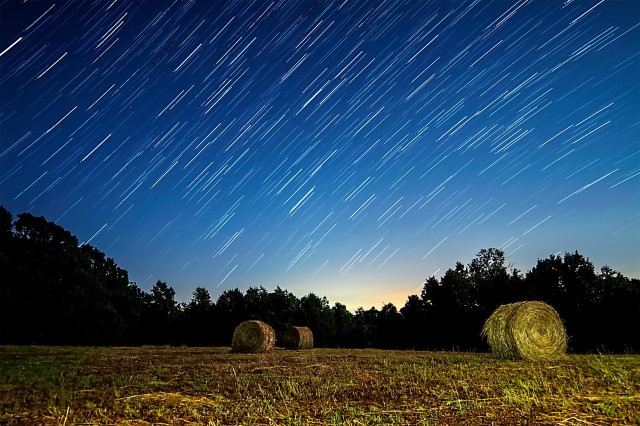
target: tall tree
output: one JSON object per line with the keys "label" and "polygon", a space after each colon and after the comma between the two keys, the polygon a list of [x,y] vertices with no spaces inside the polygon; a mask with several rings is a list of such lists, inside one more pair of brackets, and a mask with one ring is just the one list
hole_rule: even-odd
{"label": "tall tree", "polygon": [[[406,332],[405,343],[407,347],[417,349],[423,349],[428,347],[428,329],[430,325],[427,322],[425,301],[416,295],[410,295],[405,304],[400,311],[403,317]],[[436,280],[432,276],[429,280]],[[428,279],[425,287],[429,281]]]}
{"label": "tall tree", "polygon": [[158,344],[167,344],[176,343],[177,336],[175,327],[179,311],[179,307],[175,299],[175,290],[165,282],[158,280],[147,296],[145,310],[143,314],[143,320],[144,328],[149,343]]}
{"label": "tall tree", "polygon": [[190,302],[186,305],[182,314],[181,329],[181,333],[187,344],[201,346],[212,344],[214,340],[212,330],[215,326],[213,318],[213,303],[209,291],[203,287],[197,287],[193,293]]}
{"label": "tall tree", "polygon": [[282,289],[278,286],[269,296],[270,305],[273,312],[272,326],[273,326],[276,332],[278,341],[281,341],[282,334],[287,327],[293,325],[300,325],[298,324],[293,324],[296,313],[300,310],[300,301],[294,294]]}
{"label": "tall tree", "polygon": [[482,316],[488,316],[499,305],[513,301],[516,298],[514,290],[506,263],[506,257],[504,251],[494,248],[482,249],[471,262],[468,267],[469,273],[469,277],[472,288],[474,302]]}
{"label": "tall tree", "polygon": [[84,287],[76,278],[75,274],[79,271],[80,256],[77,239],[67,231],[42,217],[38,217],[23,212],[14,223],[15,229],[13,241],[12,267],[13,271],[6,283],[16,308],[13,313],[13,319],[17,325],[18,333],[17,339],[19,343],[37,343],[46,344],[61,343],[72,344],[77,342],[77,326],[78,322],[75,299]]}
{"label": "tall tree", "polygon": [[333,315],[326,297],[321,298],[313,293],[310,293],[300,299],[300,308],[296,319],[300,325],[306,325],[314,332],[314,343],[318,346],[333,346],[335,343],[335,324]]}
{"label": "tall tree", "polygon": [[15,321],[15,311],[18,307],[15,298],[16,296],[14,287],[15,279],[13,275],[13,257],[16,253],[13,243],[13,219],[12,215],[4,206],[0,205],[0,343],[15,341],[14,333],[17,331],[15,325],[12,326],[11,321]]}
{"label": "tall tree", "polygon": [[336,333],[336,345],[339,347],[351,347],[354,335],[354,317],[344,304],[336,302],[331,309],[333,314]]}
{"label": "tall tree", "polygon": [[398,311],[393,303],[388,303],[383,305],[376,318],[377,326],[377,333],[375,341],[375,346],[381,348],[394,348],[398,349],[406,347],[406,342],[405,329],[402,315]]}
{"label": "tall tree", "polygon": [[598,277],[597,288],[599,305],[600,309],[596,310],[592,315],[590,342],[591,347],[601,351],[626,352],[640,352],[640,280],[626,278],[620,273],[607,266],[603,266]]}
{"label": "tall tree", "polygon": [[272,323],[275,316],[273,308],[271,305],[271,299],[268,292],[264,287],[260,286],[261,287],[249,287],[245,293],[244,298],[245,309],[247,310],[248,315],[248,319],[254,319],[261,320],[267,323]]}
{"label": "tall tree", "polygon": [[2,270],[2,330],[0,337],[3,342],[53,344],[122,344],[128,342],[139,322],[139,293],[134,284],[128,282],[128,273],[116,265],[114,261],[95,248],[87,245],[79,247],[77,238],[56,224],[27,213],[20,214],[13,225],[11,215],[3,208],[0,214],[3,244],[0,248],[0,266]]}
{"label": "tall tree", "polygon": [[377,319],[380,312],[375,307],[371,307],[369,310],[365,310],[361,307],[356,310],[354,317],[354,334],[353,347],[361,347],[359,348],[373,347],[378,333],[378,323]]}
{"label": "tall tree", "polygon": [[248,314],[245,306],[244,295],[238,288],[226,290],[220,294],[216,302],[214,310],[215,328],[216,332],[215,339],[216,344],[221,345],[230,345],[235,327],[240,323],[248,319]]}
{"label": "tall tree", "polygon": [[573,350],[584,351],[591,347],[593,322],[600,308],[598,299],[597,278],[593,264],[586,258],[577,252],[571,253],[565,253],[564,257],[552,254],[548,259],[538,260],[536,265],[525,277],[526,290],[530,299],[546,302],[556,309],[565,323],[570,339],[570,345]]}

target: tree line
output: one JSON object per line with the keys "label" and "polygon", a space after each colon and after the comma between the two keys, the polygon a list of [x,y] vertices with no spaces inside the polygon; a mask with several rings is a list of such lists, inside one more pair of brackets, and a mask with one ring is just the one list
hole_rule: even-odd
{"label": "tree line", "polygon": [[206,288],[197,286],[190,301],[183,303],[176,301],[174,288],[159,280],[148,293],[129,281],[128,273],[94,246],[83,245],[68,231],[44,218],[22,212],[15,220],[9,211],[0,205],[0,344],[97,345],[229,345],[235,326],[244,320],[259,319],[272,325],[278,335],[289,325],[303,325],[312,328],[316,347],[334,347],[451,350],[487,350],[479,334],[485,319],[501,304],[524,300],[541,300],[553,306],[566,324],[571,350],[578,352],[640,352],[640,280],[628,278],[605,265],[597,273],[593,264],[577,251],[542,259],[526,274],[508,265],[503,251],[495,248],[482,249],[467,266],[459,262],[439,279],[433,276],[427,279],[420,295],[409,295],[404,306],[399,309],[391,303],[351,312],[341,303],[330,304],[327,298],[311,293],[300,298],[279,286],[271,292],[261,286],[249,287],[244,293],[237,288],[226,290],[214,301]]}

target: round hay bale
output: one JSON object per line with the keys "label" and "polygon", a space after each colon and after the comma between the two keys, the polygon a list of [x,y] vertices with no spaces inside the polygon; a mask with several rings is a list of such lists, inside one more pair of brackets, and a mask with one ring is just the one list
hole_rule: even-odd
{"label": "round hay bale", "polygon": [[283,346],[287,349],[313,349],[313,334],[310,328],[306,327],[292,326],[287,328],[283,334],[282,340]]}
{"label": "round hay bale", "polygon": [[557,358],[566,352],[567,344],[567,336],[563,323],[555,309],[545,303],[537,301],[527,301],[503,305],[498,307],[485,323],[481,333],[486,339],[493,353],[505,359],[546,360]]}
{"label": "round hay bale", "polygon": [[492,352],[502,358],[509,359],[514,358],[517,351],[513,343],[513,339],[507,338],[508,334],[507,323],[514,310],[524,302],[515,303],[502,305],[497,308],[486,321],[482,329],[481,334],[487,341],[490,347]]}
{"label": "round hay bale", "polygon": [[241,353],[260,353],[269,352],[275,347],[275,332],[271,326],[259,320],[250,320],[241,323],[235,328],[232,339],[232,352]]}

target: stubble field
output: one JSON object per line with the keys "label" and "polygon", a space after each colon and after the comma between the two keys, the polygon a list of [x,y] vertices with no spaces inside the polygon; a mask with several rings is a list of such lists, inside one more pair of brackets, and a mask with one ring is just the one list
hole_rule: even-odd
{"label": "stubble field", "polygon": [[300,351],[276,350],[267,354],[229,354],[229,348],[144,347],[139,348],[28,347],[0,346],[0,424],[196,424],[217,425],[250,424],[304,425],[309,424],[408,424],[461,425],[560,424],[567,425],[640,424],[640,355],[571,355],[554,362],[501,361],[488,354],[441,352],[323,349]]}

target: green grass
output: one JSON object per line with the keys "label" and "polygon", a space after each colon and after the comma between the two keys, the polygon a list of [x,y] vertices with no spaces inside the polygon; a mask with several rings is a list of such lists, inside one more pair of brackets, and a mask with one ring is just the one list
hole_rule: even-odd
{"label": "green grass", "polygon": [[276,350],[267,354],[230,354],[228,348],[179,348],[157,347],[126,348],[44,347],[0,347],[0,424],[192,424],[215,425],[244,424],[302,425],[315,424],[355,425],[440,424],[640,424],[640,356],[592,355],[571,355],[554,362],[523,362],[499,360],[488,354],[400,351],[320,349],[305,351]]}

